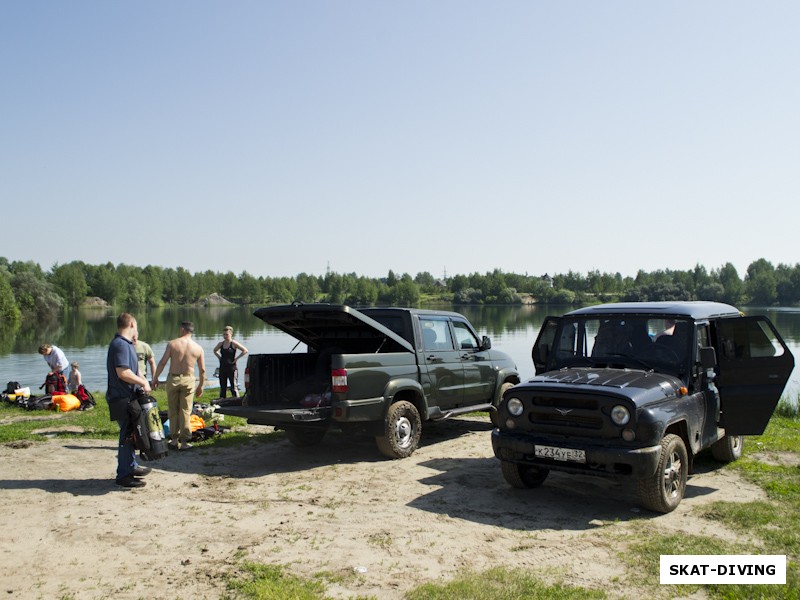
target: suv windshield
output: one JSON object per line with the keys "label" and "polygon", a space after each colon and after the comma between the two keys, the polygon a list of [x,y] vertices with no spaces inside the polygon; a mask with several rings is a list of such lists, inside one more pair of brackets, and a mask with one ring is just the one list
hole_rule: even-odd
{"label": "suv windshield", "polygon": [[564,317],[556,334],[547,369],[579,366],[616,367],[664,371],[676,374],[687,373],[687,364],[690,354],[692,329],[688,320],[639,316],[613,316],[609,317]]}

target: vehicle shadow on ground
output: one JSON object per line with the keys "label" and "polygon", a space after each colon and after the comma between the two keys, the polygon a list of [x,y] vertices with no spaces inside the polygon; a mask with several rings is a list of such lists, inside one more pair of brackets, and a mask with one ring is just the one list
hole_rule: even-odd
{"label": "vehicle shadow on ground", "polygon": [[[427,461],[420,464],[438,472],[420,481],[433,488],[431,492],[417,497],[407,505],[425,511],[493,526],[522,530],[543,529],[566,530],[583,530],[594,529],[610,522],[650,519],[661,515],[639,507],[635,484],[629,480],[552,472],[540,487],[524,490],[513,488],[505,480],[501,472],[499,460],[492,458],[443,458]],[[691,498],[713,493],[716,489],[692,485],[690,478],[684,498]]]}
{"label": "vehicle shadow on ground", "polygon": [[[321,443],[305,448],[293,446],[282,434],[271,434],[260,441],[244,442],[240,445],[220,447],[212,443],[196,445],[189,451],[171,451],[166,458],[142,464],[166,471],[244,478],[257,477],[272,474],[297,472],[312,468],[338,464],[378,463],[393,460],[380,453],[373,437],[366,435],[352,435],[330,430]],[[487,419],[456,419],[424,424],[419,448],[431,448],[437,445],[477,431],[486,432],[486,443],[490,444],[488,432],[493,428]]]}

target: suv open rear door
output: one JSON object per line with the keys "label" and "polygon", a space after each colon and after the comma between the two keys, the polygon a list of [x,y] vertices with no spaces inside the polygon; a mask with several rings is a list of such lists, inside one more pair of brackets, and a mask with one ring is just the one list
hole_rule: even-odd
{"label": "suv open rear door", "polygon": [[720,393],[722,411],[720,423],[728,435],[761,435],[771,417],[794,367],[794,357],[770,321],[763,316],[750,316],[717,320],[719,378],[716,383]]}

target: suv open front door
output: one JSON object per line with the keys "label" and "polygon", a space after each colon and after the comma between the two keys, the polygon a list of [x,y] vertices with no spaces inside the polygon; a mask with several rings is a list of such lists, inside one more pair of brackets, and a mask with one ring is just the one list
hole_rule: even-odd
{"label": "suv open front door", "polygon": [[794,367],[794,357],[772,324],[766,317],[754,316],[718,320],[719,376],[716,382],[720,393],[722,414],[720,424],[728,435],[758,435],[762,434],[781,396]]}
{"label": "suv open front door", "polygon": [[535,369],[537,375],[545,372],[548,363],[552,355],[554,348],[556,331],[561,318],[548,316],[543,323],[536,341],[532,349],[532,359]]}

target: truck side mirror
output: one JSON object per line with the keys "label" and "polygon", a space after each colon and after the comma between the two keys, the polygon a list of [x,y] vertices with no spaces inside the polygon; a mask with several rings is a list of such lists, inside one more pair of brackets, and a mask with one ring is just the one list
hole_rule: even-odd
{"label": "truck side mirror", "polygon": [[717,361],[715,348],[708,346],[710,347],[699,347],[699,360],[702,367],[706,369],[712,369],[717,366]]}
{"label": "truck side mirror", "polygon": [[490,338],[487,336],[483,336],[482,339],[480,349],[481,351],[485,351],[491,349],[492,346]]}

